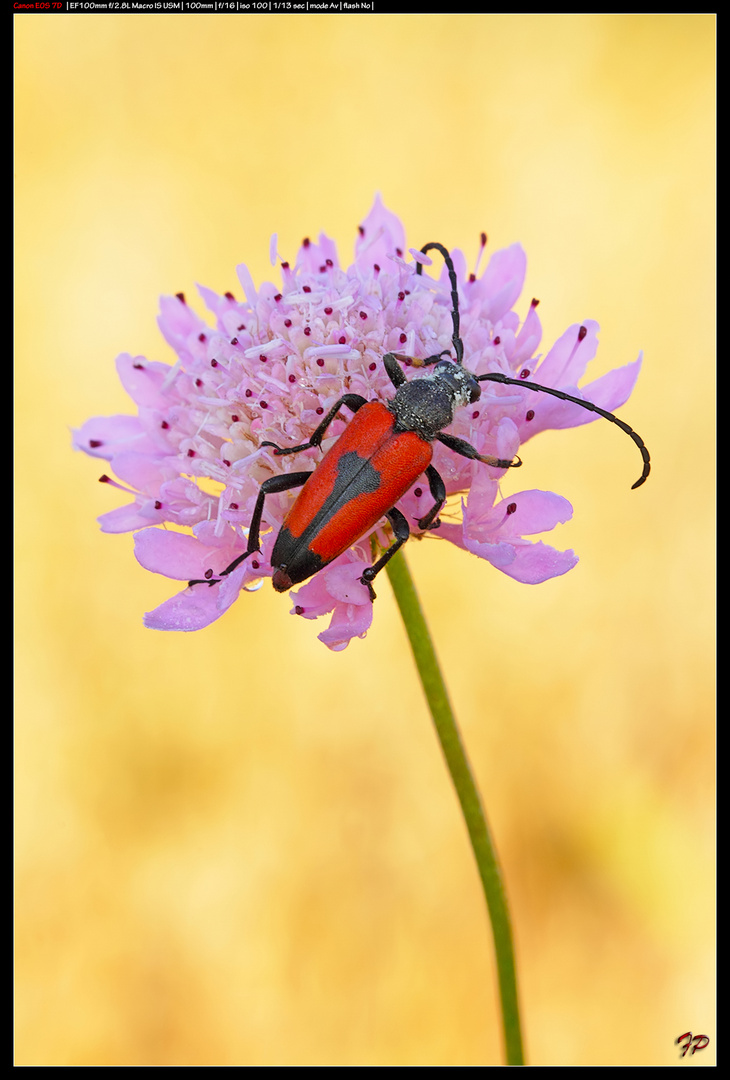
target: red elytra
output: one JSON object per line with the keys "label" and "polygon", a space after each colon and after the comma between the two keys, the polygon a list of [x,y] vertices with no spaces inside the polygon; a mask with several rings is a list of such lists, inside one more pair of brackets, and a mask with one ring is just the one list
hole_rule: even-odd
{"label": "red elytra", "polygon": [[274,587],[281,592],[309,577],[343,553],[388,513],[431,464],[433,445],[412,431],[394,432],[395,417],[383,403],[376,401],[361,406],[340,437],[311,474],[283,523],[272,554],[272,564],[275,568]]}

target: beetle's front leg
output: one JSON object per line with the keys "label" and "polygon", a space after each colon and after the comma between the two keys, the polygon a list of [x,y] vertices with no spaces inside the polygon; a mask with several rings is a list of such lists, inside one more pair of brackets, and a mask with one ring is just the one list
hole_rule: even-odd
{"label": "beetle's front leg", "polygon": [[399,353],[389,353],[384,355],[383,362],[387,373],[391,381],[396,388],[407,381],[400,365],[403,364],[418,368],[435,364],[445,356],[450,357],[450,350],[444,350],[438,354],[422,359],[413,358]]}

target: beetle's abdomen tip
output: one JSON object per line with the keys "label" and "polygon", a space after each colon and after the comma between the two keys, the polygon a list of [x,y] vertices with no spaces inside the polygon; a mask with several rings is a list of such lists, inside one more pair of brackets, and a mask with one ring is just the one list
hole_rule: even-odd
{"label": "beetle's abdomen tip", "polygon": [[286,567],[279,567],[274,573],[272,577],[272,583],[275,590],[279,592],[286,592],[294,585],[286,570]]}

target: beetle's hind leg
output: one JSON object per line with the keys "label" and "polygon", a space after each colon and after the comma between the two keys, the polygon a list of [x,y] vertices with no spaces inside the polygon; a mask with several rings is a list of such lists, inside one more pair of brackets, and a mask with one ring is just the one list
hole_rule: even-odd
{"label": "beetle's hind leg", "polygon": [[372,581],[408,539],[410,535],[410,530],[406,518],[395,506],[385,515],[391,524],[395,537],[394,542],[375,564],[365,570],[360,580],[368,588],[372,602],[377,598],[372,585]]}
{"label": "beetle's hind leg", "polygon": [[434,505],[429,512],[418,520],[418,525],[421,530],[437,529],[440,524],[438,516],[446,501],[446,489],[443,479],[433,465],[429,465],[426,470],[426,475],[428,480],[430,492],[434,500]]}
{"label": "beetle's hind leg", "polygon": [[211,570],[207,571],[208,575],[202,579],[195,579],[188,582],[189,586],[200,584],[214,585],[219,583],[222,578],[230,574],[247,558],[252,554],[260,550],[260,526],[265,499],[267,495],[279,493],[304,485],[311,475],[310,471],[288,473],[269,478],[262,483],[256,502],[249,529],[247,550],[230,563],[216,578]]}
{"label": "beetle's hind leg", "polygon": [[[360,581],[369,588],[371,600],[375,599],[376,595],[371,583],[376,576],[386,565],[404,543],[409,539],[410,529],[407,520],[400,510],[394,507],[385,515],[389,521],[393,530],[395,538],[394,542],[375,564],[364,571]],[[434,499],[434,505],[428,513],[418,521],[419,528],[423,530],[434,529],[439,527],[438,515],[446,500],[446,491],[444,481],[433,465],[429,465],[426,470],[430,492]]]}

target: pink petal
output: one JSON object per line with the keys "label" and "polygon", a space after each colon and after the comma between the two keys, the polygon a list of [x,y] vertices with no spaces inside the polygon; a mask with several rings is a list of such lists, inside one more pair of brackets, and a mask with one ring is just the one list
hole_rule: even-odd
{"label": "pink petal", "polygon": [[536,543],[517,548],[515,559],[509,565],[499,567],[505,574],[520,582],[528,584],[539,584],[551,578],[565,574],[577,564],[578,559],[572,550],[561,552],[556,550],[540,541]]}
{"label": "pink petal", "polygon": [[238,595],[238,590],[221,606],[218,588],[199,585],[188,588],[144,616],[144,625],[150,629],[181,631],[187,632],[201,629],[218,619],[231,605]]}
{"label": "pink petal", "polygon": [[221,572],[230,561],[226,551],[220,552],[202,544],[194,536],[162,528],[148,528],[136,533],[134,538],[136,558],[145,569],[178,580],[188,580],[204,576],[207,569],[213,569],[214,573]]}
{"label": "pink petal", "polygon": [[169,400],[161,393],[161,389],[171,370],[169,365],[149,361],[140,356],[134,358],[127,354],[121,354],[116,361],[117,370],[124,389],[138,406],[164,410],[169,404]]}
{"label": "pink petal", "polygon": [[632,393],[641,369],[644,353],[640,353],[636,361],[610,372],[582,388],[580,394],[595,404],[607,411],[613,412],[626,403]]}
{"label": "pink petal", "polygon": [[89,455],[111,461],[115,454],[134,445],[146,449],[153,449],[137,416],[116,415],[109,417],[95,417],[85,422],[81,428],[73,431],[73,444],[76,449],[82,450]]}
{"label": "pink petal", "polygon": [[480,281],[480,293],[489,297],[488,317],[494,324],[510,310],[522,291],[526,269],[526,255],[520,244],[513,244],[509,248],[498,251],[491,258]]}
{"label": "pink petal", "polygon": [[220,317],[230,310],[233,302],[228,296],[221,296],[213,290],[197,283],[196,287],[207,308],[218,317]]}
{"label": "pink petal", "polygon": [[462,533],[461,541],[458,545],[475,555],[489,562],[498,569],[504,570],[514,562],[516,555],[516,549],[514,545],[508,542],[496,542],[478,541],[464,531]]}
{"label": "pink petal", "polygon": [[406,245],[404,228],[398,217],[384,207],[381,197],[378,193],[371,210],[363,222],[355,247],[357,266],[369,270],[376,264],[383,268],[389,265],[387,259],[398,251],[405,253]]}
{"label": "pink petal", "polygon": [[356,637],[364,637],[372,624],[373,614],[373,604],[369,600],[367,605],[359,604],[346,604],[338,605],[335,609],[328,629],[319,634],[318,638],[332,651],[338,652],[346,648],[350,641]]}
{"label": "pink petal", "polygon": [[[134,502],[103,514],[97,518],[103,533],[116,534],[142,529],[149,526],[155,521],[161,521],[165,520],[164,512],[150,515],[149,511],[144,512],[143,507]],[[148,502],[143,505],[147,508]]]}
{"label": "pink petal", "polygon": [[319,635],[319,639],[333,651],[342,651],[353,637],[364,637],[372,622],[373,605],[368,588],[359,580],[368,563],[355,559],[348,559],[347,554],[319,573],[291,596],[296,601],[292,613],[311,619],[333,611],[330,627]]}
{"label": "pink petal", "polygon": [[538,349],[542,335],[542,328],[540,319],[534,306],[530,305],[528,313],[515,339],[514,349],[509,358],[511,362],[516,367],[528,361]]}
{"label": "pink petal", "polygon": [[568,500],[554,493],[538,490],[528,490],[509,497],[499,504],[501,509],[505,510],[507,505],[514,504],[517,509],[508,516],[500,531],[500,535],[510,534],[521,537],[552,530],[556,525],[564,523],[572,518],[573,508]]}
{"label": "pink petal", "polygon": [[291,594],[296,603],[292,611],[306,618],[314,618],[332,611],[337,604],[364,605],[371,603],[369,590],[359,580],[369,564],[350,557],[348,552],[322,571],[321,571],[295,592]]}
{"label": "pink petal", "polygon": [[358,562],[352,562],[342,563],[336,562],[321,572],[326,587],[330,595],[337,603],[360,606],[372,605],[369,589],[360,580],[366,566]]}
{"label": "pink petal", "polygon": [[333,610],[335,602],[328,592],[322,575],[318,574],[295,592],[290,593],[291,599],[295,602],[290,614],[297,614],[306,619],[315,619]]}
{"label": "pink petal", "polygon": [[160,300],[160,314],[158,318],[158,324],[167,341],[174,349],[177,344],[186,342],[189,336],[198,333],[207,327],[200,318],[186,303],[177,296],[162,296]]}
{"label": "pink petal", "polygon": [[[593,320],[586,320],[581,324],[575,324],[567,329],[552,347],[543,361],[530,374],[530,380],[545,385],[567,390],[577,386],[585,371],[587,365],[595,356],[598,345],[598,324]],[[582,326],[586,331],[585,337],[579,338]]]}
{"label": "pink petal", "polygon": [[166,468],[158,459],[133,451],[124,451],[115,455],[112,462],[115,475],[121,480],[138,490],[151,494],[158,495],[161,484],[167,480],[172,480],[177,474],[177,470],[169,464]]}
{"label": "pink petal", "polygon": [[236,269],[238,278],[243,288],[246,300],[254,308],[256,304],[257,294],[254,282],[246,264],[240,263]]}

